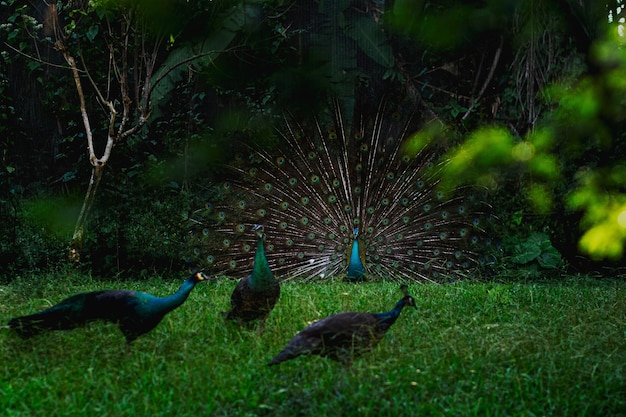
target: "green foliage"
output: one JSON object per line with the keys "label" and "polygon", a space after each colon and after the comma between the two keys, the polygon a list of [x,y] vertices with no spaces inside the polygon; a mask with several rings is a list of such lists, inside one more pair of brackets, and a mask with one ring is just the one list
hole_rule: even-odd
{"label": "green foliage", "polygon": [[0,258],[3,262],[0,271],[0,281],[11,281],[18,271],[28,270],[32,271],[53,270],[66,263],[66,248],[76,216],[76,202],[65,198],[48,198],[38,195],[26,200],[15,192],[6,203],[12,210],[1,213],[3,221],[0,227],[4,237],[0,243]]}
{"label": "green foliage", "polygon": [[483,127],[471,133],[462,145],[451,151],[447,157],[449,161],[444,169],[441,187],[445,189],[452,189],[462,184],[473,183],[489,187],[498,182],[495,169],[509,165],[512,161],[513,138],[508,131],[500,127]]}
{"label": "green foliage", "polygon": [[[11,99],[7,91],[8,81],[5,68],[11,63],[10,59],[6,53],[3,53],[0,59],[0,97],[4,98],[0,102],[0,135],[6,138],[0,150],[2,153],[2,162],[6,158],[8,149],[4,148],[9,145],[8,141],[18,133],[9,129],[10,123],[16,116],[14,107]],[[11,173],[14,168],[7,166],[2,170]]]}
{"label": "green foliage", "polygon": [[[223,54],[204,69],[204,74],[215,87],[223,101],[228,97],[232,103],[249,105],[252,112],[258,113],[260,108],[269,117],[286,109],[297,114],[302,112],[307,115],[320,109],[320,103],[326,103],[329,96],[341,97],[351,109],[355,103],[355,84],[369,88],[376,85],[399,86],[403,79],[403,74],[397,70],[395,58],[388,34],[384,31],[378,20],[380,11],[373,9],[362,10],[353,7],[351,2],[287,3],[277,2],[261,2],[263,6],[259,11],[260,18],[252,33],[239,31],[234,42],[233,54]],[[250,8],[256,6],[257,2],[246,2],[239,17],[249,20]],[[237,43],[243,34],[255,37],[246,39],[246,43]]]}
{"label": "green foliage", "polygon": [[[491,189],[506,193],[507,179],[522,184],[521,189],[525,198],[525,205],[540,214],[554,214],[556,237],[562,240],[569,240],[563,230],[573,228],[580,251],[595,259],[623,260],[626,240],[626,199],[623,188],[624,182],[622,152],[626,149],[623,130],[623,80],[626,76],[626,56],[623,52],[623,37],[617,35],[619,29],[614,25],[605,37],[596,42],[591,52],[598,71],[575,78],[562,77],[542,92],[553,108],[545,113],[535,127],[517,138],[506,128],[495,126],[479,127],[469,132],[461,145],[448,151],[441,188],[448,190],[464,183],[481,184]],[[577,225],[560,223],[569,213],[580,213],[581,221]]]}
{"label": "green foliage", "polygon": [[[202,203],[181,190],[179,185],[168,172],[161,174],[154,172],[149,175],[143,171],[140,185],[131,180],[121,181],[110,191],[103,191],[102,195],[94,208],[85,244],[85,262],[95,274],[107,276],[116,275],[125,271],[131,271],[143,274],[152,270],[163,270],[180,269],[185,267],[184,259],[188,255],[183,244],[186,234],[185,226],[189,212]],[[128,190],[143,190],[139,195]]]}
{"label": "green foliage", "polygon": [[404,34],[410,35],[416,42],[433,49],[446,52],[453,49],[467,47],[477,34],[494,32],[506,24],[513,5],[506,1],[497,1],[491,0],[478,3],[467,4],[463,2],[417,2],[409,0],[395,1],[386,19],[392,28]]}
{"label": "green foliage", "polygon": [[580,246],[588,253],[597,258],[609,258],[618,259],[622,256],[626,239],[626,194],[619,192],[606,192],[606,185],[610,184],[611,189],[618,190],[622,188],[623,176],[620,172],[622,166],[616,165],[613,177],[605,178],[605,169],[588,170],[579,173],[577,177],[577,188],[569,194],[567,203],[569,207],[575,210],[585,211],[581,224],[586,230],[580,241]]}
{"label": "green foliage", "polygon": [[[564,282],[545,284],[463,284],[451,286],[422,285],[411,288],[419,309],[404,312],[375,350],[356,360],[350,369],[320,357],[302,357],[268,369],[266,364],[306,323],[340,311],[386,311],[401,297],[396,284],[354,285],[335,283],[283,284],[281,299],[262,330],[246,330],[224,322],[218,313],[227,309],[234,281],[199,284],[184,305],[166,317],[154,331],[136,341],[130,353],[126,352],[117,326],[98,323],[68,332],[56,332],[24,341],[5,329],[0,334],[0,408],[8,415],[47,416],[60,413],[68,415],[155,416],[309,415],[324,416],[439,415],[443,416],[494,415],[590,416],[597,415],[619,415],[624,409],[626,346],[623,332],[626,289],[623,282],[571,278]],[[126,288],[167,295],[177,288],[185,274],[142,281],[110,282],[75,274],[24,276],[0,290],[3,319],[37,310],[76,292],[107,288]]]}
{"label": "green foliage", "polygon": [[45,197],[41,196],[24,202],[22,209],[22,215],[27,222],[32,224],[61,240],[65,239],[69,240],[73,231],[75,221],[80,209],[80,202],[75,198],[70,199],[61,197]]}
{"label": "green foliage", "polygon": [[[622,98],[624,91],[622,83],[614,83],[615,78],[626,76],[626,56],[622,52],[623,38],[619,36],[617,27],[613,27],[605,38],[598,41],[592,52],[601,70],[598,74],[585,76],[576,85],[556,85],[552,92],[553,100],[559,104],[547,122],[547,130],[543,141],[534,141],[545,146],[537,147],[537,157],[542,157],[542,163],[528,166],[536,173],[546,189],[552,188],[556,199],[569,210],[582,213],[579,246],[581,251],[597,259],[605,258],[618,259],[623,257],[626,238],[626,224],[621,220],[626,209],[626,196],[623,189],[622,160],[621,155],[624,149],[624,134],[622,130],[624,104]],[[560,189],[550,185],[563,179],[570,182]]]}
{"label": "green foliage", "polygon": [[354,93],[354,84],[355,76],[360,73],[367,78],[373,74],[368,74],[358,65],[359,55],[364,54],[386,71],[393,68],[395,62],[392,50],[381,28],[370,15],[354,13],[351,6],[351,1],[337,2],[327,1],[321,2],[318,10],[321,21],[321,29],[312,34],[313,39],[310,48],[311,55],[325,68],[335,94],[341,97],[352,97]]}
{"label": "green foliage", "polygon": [[[92,80],[110,80],[106,41],[110,35],[107,18],[116,30],[122,11],[133,11],[141,29],[147,29],[161,57],[151,82],[155,107],[150,125],[129,141],[131,149],[127,155],[116,154],[105,176],[113,175],[117,183],[106,186],[103,209],[98,214],[89,241],[94,257],[104,259],[108,272],[136,260],[147,266],[162,251],[167,259],[178,259],[174,245],[180,234],[179,220],[193,205],[194,194],[208,179],[195,180],[189,175],[216,170],[216,161],[231,151],[229,138],[266,140],[280,109],[315,111],[326,94],[340,95],[350,104],[361,98],[353,92],[356,83],[369,98],[398,91],[411,98],[423,128],[407,144],[407,151],[416,154],[426,142],[447,150],[445,174],[440,186],[447,191],[461,184],[478,183],[491,190],[489,202],[503,222],[493,240],[505,242],[505,255],[513,256],[513,247],[526,245],[535,230],[551,230],[552,240],[573,241],[592,258],[622,261],[626,239],[624,181],[623,96],[626,76],[623,40],[615,26],[605,34],[607,5],[591,2],[559,8],[547,1],[428,2],[394,1],[389,10],[355,7],[352,1],[287,2],[282,0],[260,1],[100,0],[57,4],[69,45],[89,67]],[[32,228],[48,244],[67,235],[65,219],[44,216],[50,202],[14,201],[13,194],[40,195],[38,189],[64,175],[59,193],[75,192],[76,183],[86,184],[88,166],[86,162],[73,82],[66,71],[35,60],[24,60],[22,53],[64,63],[50,47],[52,38],[42,38],[42,16],[23,2],[9,0],[4,3],[7,19],[0,27],[3,41],[21,53],[4,48],[0,84],[0,132],[6,140],[0,144],[0,201],[9,205],[3,212],[6,253],[28,253],[34,260],[18,265],[41,265],[36,259],[53,259],[35,250],[40,238],[27,239]],[[98,112],[99,100],[85,81],[88,111]],[[106,119],[91,124],[97,139],[105,136]],[[19,120],[33,110],[50,118],[43,120]],[[10,97],[14,90],[29,98],[27,104]],[[25,141],[24,129],[41,125],[46,134],[31,129]],[[521,211],[520,224],[513,224],[510,214]],[[12,82],[32,87],[27,90],[10,88]],[[515,266],[540,265],[537,258]],[[146,210],[164,194],[162,205]],[[465,138],[463,146],[455,147],[460,138]],[[19,148],[35,150],[19,154]],[[525,215],[532,210],[540,216]]]}
{"label": "green foliage", "polygon": [[528,264],[535,261],[543,268],[550,269],[556,269],[561,263],[561,257],[559,253],[552,245],[548,236],[544,233],[535,232],[527,238],[528,239],[514,246],[514,256],[511,258],[512,262],[519,264]]}
{"label": "green foliage", "polygon": [[171,98],[171,94],[189,72],[189,68],[211,67],[221,54],[225,53],[235,38],[246,25],[247,8],[259,2],[252,2],[248,5],[241,3],[234,4],[233,7],[227,7],[231,2],[217,2],[210,5],[212,13],[200,13],[199,18],[207,20],[201,24],[206,25],[205,34],[201,39],[190,39],[182,43],[176,43],[169,53],[167,57],[154,74],[151,81],[151,98],[154,106],[153,121],[161,116],[160,106],[164,105]]}

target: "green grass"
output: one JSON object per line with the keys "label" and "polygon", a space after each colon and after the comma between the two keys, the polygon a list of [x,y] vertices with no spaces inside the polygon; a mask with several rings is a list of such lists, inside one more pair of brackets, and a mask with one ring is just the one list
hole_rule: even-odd
{"label": "green grass", "polygon": [[[626,282],[573,279],[557,283],[527,284],[487,284],[465,283],[447,286],[417,285],[410,286],[419,308],[406,310],[375,350],[355,361],[351,369],[319,357],[302,357],[271,368],[265,365],[307,322],[344,310],[387,311],[401,297],[397,284],[283,284],[281,300],[260,333],[224,323],[218,313],[227,308],[234,281],[199,284],[185,304],[167,316],[154,331],[136,340],[131,353],[126,352],[121,332],[113,325],[93,323],[84,329],[50,333],[24,341],[8,330],[0,331],[0,415],[15,416],[162,416],[392,416],[396,415],[513,416],[626,416]],[[76,292],[105,288],[135,288],[162,295],[174,292],[184,277],[177,280],[115,283],[94,281],[89,278],[59,274],[20,280],[0,288],[0,310],[4,323],[12,316],[34,312]]]}

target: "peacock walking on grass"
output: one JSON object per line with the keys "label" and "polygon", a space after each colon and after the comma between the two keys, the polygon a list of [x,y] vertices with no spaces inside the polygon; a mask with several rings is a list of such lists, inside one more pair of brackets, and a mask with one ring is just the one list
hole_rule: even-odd
{"label": "peacock walking on grass", "polygon": [[275,365],[302,355],[311,355],[315,354],[335,360],[349,365],[353,357],[360,355],[374,348],[397,319],[404,308],[408,306],[416,308],[415,300],[408,293],[408,288],[405,284],[400,287],[404,295],[391,311],[380,313],[352,312],[346,312],[335,314],[310,324],[294,336],[283,350],[270,361],[268,365]]}
{"label": "peacock walking on grass", "polygon": [[35,314],[13,318],[8,323],[8,327],[14,329],[22,338],[28,338],[49,330],[68,330],[84,326],[89,322],[101,320],[117,324],[129,344],[138,337],[150,331],[156,327],[166,314],[183,304],[197,283],[208,279],[202,272],[196,272],[185,280],[176,293],[166,297],[159,297],[143,292],[128,290],[108,290],[80,293],[70,297],[53,306]]}
{"label": "peacock walking on grass", "polygon": [[274,276],[270,268],[266,258],[264,245],[265,237],[262,226],[256,224],[253,229],[257,239],[255,247],[254,264],[250,275],[240,280],[237,284],[231,296],[231,310],[223,313],[226,319],[235,321],[246,322],[250,322],[256,320],[265,320],[277,302],[280,296],[280,287],[279,283]]}
{"label": "peacock walking on grass", "polygon": [[267,234],[267,263],[282,280],[314,280],[343,275],[352,281],[368,280],[424,281],[445,282],[462,278],[478,263],[477,245],[482,229],[480,220],[484,207],[473,191],[459,190],[449,196],[437,188],[441,178],[441,147],[432,142],[411,153],[403,144],[412,132],[411,118],[383,103],[371,118],[363,115],[346,119],[339,103],[334,102],[331,115],[315,117],[312,122],[299,122],[287,116],[276,146],[247,148],[226,168],[220,193],[221,201],[210,203],[192,217],[196,227],[189,235],[198,267],[233,276],[249,274],[252,268],[254,243],[247,232],[253,224],[263,223]]}

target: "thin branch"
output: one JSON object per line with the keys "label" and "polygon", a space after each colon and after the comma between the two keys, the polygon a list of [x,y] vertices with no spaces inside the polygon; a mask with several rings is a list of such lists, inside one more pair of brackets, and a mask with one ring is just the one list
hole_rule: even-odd
{"label": "thin branch", "polygon": [[92,77],[88,69],[84,60],[81,60],[84,69],[83,72],[84,72],[98,97],[99,101],[108,108],[109,112],[111,111],[112,105],[110,101],[102,95],[102,93],[100,89],[93,78]]}
{"label": "thin branch", "polygon": [[267,18],[270,19],[278,19],[282,17],[288,13],[294,6],[296,3],[296,1],[294,0],[288,7],[283,10],[278,14],[272,15],[268,15]]}
{"label": "thin branch", "polygon": [[413,81],[419,85],[427,87],[429,89],[443,93],[453,98],[466,100],[469,101],[471,100],[471,97],[469,96],[457,93],[444,88],[438,87],[430,83],[417,80]]}
{"label": "thin branch", "polygon": [[[107,89],[106,87],[107,95],[107,102],[109,98],[111,91],[111,87],[112,73],[115,69],[114,70],[115,60],[115,56],[112,41],[104,39],[107,45],[109,50],[109,57],[107,73]],[[112,40],[111,34],[112,32],[110,21],[106,16],[105,20],[107,27],[108,33]]]}
{"label": "thin branch", "polygon": [[477,88],[479,81],[480,75],[481,75],[483,71],[483,67],[485,59],[485,53],[482,53],[481,56],[478,68],[476,72],[476,75],[473,82],[471,94],[473,96]]}
{"label": "thin branch", "polygon": [[149,111],[148,113],[144,115],[140,115],[138,120],[135,125],[127,130],[119,134],[117,138],[117,141],[121,141],[128,137],[133,135],[134,134],[140,129],[142,128],[149,118],[151,113]]}
{"label": "thin branch", "polygon": [[107,140],[104,152],[101,158],[97,162],[101,164],[105,164],[108,162],[113,146],[115,142],[115,121],[117,114],[113,104],[109,101],[107,104],[110,110],[109,127],[107,136]]}
{"label": "thin branch", "polygon": [[[13,46],[7,43],[8,42],[3,42],[5,46],[11,49],[18,54],[30,60],[46,65],[50,67],[58,68],[68,70],[73,70],[70,66],[58,64],[55,64],[25,53],[17,49]],[[78,69],[79,72],[82,72],[82,70]]]}
{"label": "thin branch", "polygon": [[90,162],[95,166],[97,160],[93,148],[93,138],[89,118],[87,113],[83,90],[78,69],[74,58],[69,52],[61,40],[57,40],[55,44],[56,49],[61,52],[71,69],[79,97],[80,109],[86,134],[87,135],[88,149]]}
{"label": "thin branch", "polygon": [[132,19],[132,8],[127,16],[125,14],[121,24],[122,46],[121,58],[122,64],[121,74],[118,80],[122,102],[123,107],[122,120],[118,128],[118,137],[124,130],[130,118],[130,103],[131,101],[128,95],[128,70],[129,72],[128,61],[129,36]]}
{"label": "thin branch", "polygon": [[503,38],[501,37],[499,45],[495,52],[493,61],[489,72],[478,95],[476,97],[467,111],[461,119],[461,120],[465,120],[476,106],[479,101],[482,97],[489,84],[490,84],[494,74],[499,61],[503,46]]}
{"label": "thin branch", "polygon": [[[133,55],[133,80],[139,80],[142,78],[143,70],[143,60],[141,59],[145,51],[145,37],[134,36]],[[140,95],[141,87],[139,83],[135,83],[133,92],[136,105],[140,113],[144,113],[143,112],[142,104],[140,100]],[[141,29],[142,33],[144,32],[143,27],[146,24],[141,24]]]}
{"label": "thin branch", "polygon": [[146,80],[143,86],[142,107],[149,108],[150,104],[150,99],[152,91],[151,80],[156,64],[157,59],[158,51],[161,47],[162,43],[164,39],[160,37],[153,47],[153,51],[151,55],[151,60],[146,63],[146,75],[150,74],[150,77],[146,77]]}

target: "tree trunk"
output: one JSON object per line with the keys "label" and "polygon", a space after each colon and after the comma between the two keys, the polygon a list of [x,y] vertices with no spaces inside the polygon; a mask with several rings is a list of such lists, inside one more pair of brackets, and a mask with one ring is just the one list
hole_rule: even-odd
{"label": "tree trunk", "polygon": [[96,163],[92,169],[92,173],[89,184],[77,222],[74,231],[70,245],[69,256],[70,260],[77,263],[80,262],[80,255],[82,252],[84,240],[84,233],[85,225],[95,198],[97,190],[103,174],[105,163],[100,164]]}

